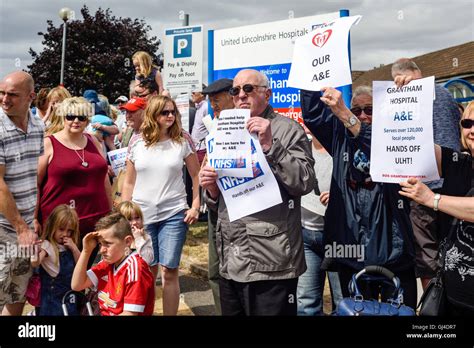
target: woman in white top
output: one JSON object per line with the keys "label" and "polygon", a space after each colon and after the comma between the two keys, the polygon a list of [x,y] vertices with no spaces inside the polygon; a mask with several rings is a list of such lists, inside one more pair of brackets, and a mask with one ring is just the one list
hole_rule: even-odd
{"label": "woman in white top", "polygon": [[[158,270],[157,264],[161,264],[163,293],[163,309],[164,315],[176,315],[179,303],[179,293],[178,270],[180,259],[188,228],[186,224],[192,224],[198,220],[200,203],[198,178],[199,166],[197,156],[182,135],[179,113],[176,104],[170,97],[156,96],[149,99],[145,112],[141,135],[130,147],[122,195],[124,201],[131,200],[139,205],[144,215],[145,229],[152,239],[155,258],[151,264],[155,278]],[[192,208],[187,207],[185,185],[183,179],[183,162],[185,163],[193,182],[193,193]]]}

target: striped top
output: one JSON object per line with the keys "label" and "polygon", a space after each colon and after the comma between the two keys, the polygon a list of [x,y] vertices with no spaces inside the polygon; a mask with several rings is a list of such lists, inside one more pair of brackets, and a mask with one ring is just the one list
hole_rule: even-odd
{"label": "striped top", "polygon": [[[37,197],[37,181],[38,159],[44,152],[44,145],[43,141],[44,131],[44,124],[38,117],[34,116],[30,112],[27,129],[26,133],[15,125],[1,108],[0,110],[0,166],[5,166],[5,173],[4,180],[13,196],[21,216],[29,226],[33,221]],[[6,230],[9,232],[16,232],[8,220],[0,213],[0,230]]]}

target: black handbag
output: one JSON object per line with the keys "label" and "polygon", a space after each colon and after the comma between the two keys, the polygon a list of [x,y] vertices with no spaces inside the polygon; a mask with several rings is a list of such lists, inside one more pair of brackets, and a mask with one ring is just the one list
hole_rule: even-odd
{"label": "black handbag", "polygon": [[430,281],[420,300],[418,307],[421,307],[419,313],[420,316],[442,316],[446,314],[446,292],[442,277],[442,273],[441,268],[437,276],[430,280]]}
{"label": "black handbag", "polygon": [[[415,312],[412,308],[403,304],[403,291],[400,286],[400,280],[389,270],[380,266],[368,266],[356,274],[354,274],[349,284],[350,297],[342,299],[337,306],[336,315],[339,316],[414,316]],[[372,274],[382,275],[392,281],[395,287],[392,297],[385,302],[380,302],[374,299],[370,300],[365,300],[360,291],[357,284],[357,280],[363,275],[374,275]]]}

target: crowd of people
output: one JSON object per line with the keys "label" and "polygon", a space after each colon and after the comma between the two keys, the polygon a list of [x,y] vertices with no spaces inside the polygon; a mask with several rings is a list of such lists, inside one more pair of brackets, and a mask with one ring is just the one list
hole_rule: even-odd
{"label": "crowd of people", "polygon": [[[400,279],[405,305],[417,308],[417,277],[425,288],[441,270],[446,290],[449,315],[474,315],[474,226],[474,163],[474,102],[469,103],[462,113],[447,90],[437,85],[433,109],[434,151],[441,180],[424,184],[414,177],[399,184],[373,182],[369,172],[372,134],[372,87],[364,85],[354,89],[350,107],[346,106],[338,89],[327,87],[318,92],[301,90],[302,125],[277,113],[270,104],[272,92],[266,74],[245,68],[232,79],[220,79],[192,92],[193,115],[190,129],[184,129],[176,102],[164,88],[161,75],[148,52],[137,52],[132,57],[137,77],[130,83],[130,96],[118,96],[113,103],[93,89],[85,90],[81,96],[72,96],[65,87],[41,88],[36,95],[33,77],[21,70],[9,74],[0,81],[0,246],[5,254],[0,256],[0,305],[3,315],[21,315],[35,277],[40,279],[39,300],[35,305],[35,315],[63,315],[62,297],[71,290],[96,292],[101,315],[153,315],[157,277],[161,275],[163,315],[177,315],[180,295],[179,266],[189,226],[201,219],[206,205],[209,243],[209,279],[218,315],[323,315],[325,279],[329,280],[333,312],[342,298],[350,296],[349,284],[353,274],[370,265],[384,266]],[[212,130],[222,111],[235,108],[251,110],[246,129],[256,136],[280,191],[281,203],[236,220],[230,220],[228,207],[217,183],[219,175],[208,161],[204,137]],[[391,72],[397,87],[423,77],[419,68],[409,58],[396,61]],[[375,280],[361,288],[364,298],[388,300],[394,289]],[[106,152],[126,148],[126,166],[116,175],[112,172]],[[326,245],[361,246],[363,255],[327,255]],[[67,302],[69,316],[81,313],[76,302]],[[215,117],[208,116],[208,105]]]}

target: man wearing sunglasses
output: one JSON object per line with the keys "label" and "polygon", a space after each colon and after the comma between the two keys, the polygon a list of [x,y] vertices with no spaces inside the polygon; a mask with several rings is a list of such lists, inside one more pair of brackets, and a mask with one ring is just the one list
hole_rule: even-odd
{"label": "man wearing sunglasses", "polygon": [[[435,277],[438,267],[438,260],[439,241],[446,232],[440,230],[441,223],[440,218],[442,214],[414,201],[411,201],[411,211],[410,215],[414,231],[416,245],[416,274],[421,280],[424,289],[426,288],[431,278]],[[435,84],[435,99],[433,102],[433,126],[434,142],[439,145],[456,151],[460,151],[460,140],[461,136],[459,127],[460,113],[455,100],[447,89],[439,85]],[[392,66],[391,72],[395,83],[400,87],[412,81],[423,77],[421,71],[415,62],[407,58],[400,58]],[[439,180],[427,183],[428,187],[436,193],[442,193],[443,180]]]}
{"label": "man wearing sunglasses", "polygon": [[34,214],[37,197],[38,157],[44,153],[43,145],[44,125],[40,118],[33,116],[29,109],[35,96],[33,78],[27,72],[17,71],[6,76],[0,84],[0,99],[2,108],[0,110],[0,250],[10,250],[12,254],[0,254],[0,308],[4,307],[1,315],[21,315],[25,301],[24,297],[29,279],[32,274],[29,257],[20,257],[14,252],[19,250],[20,246],[26,246],[30,247],[34,245],[40,229],[39,224],[34,218]]}
{"label": "man wearing sunglasses", "polygon": [[[331,194],[326,212],[323,241],[325,245],[325,253],[330,255],[339,275],[343,297],[349,297],[348,285],[354,273],[369,265],[378,265],[388,268],[400,279],[406,305],[415,308],[417,299],[416,280],[414,270],[414,260],[415,256],[412,229],[409,216],[409,202],[398,194],[399,184],[374,183],[369,175],[370,159],[372,108],[372,89],[367,86],[360,86],[354,90],[350,110],[344,103],[341,92],[333,88],[322,88],[320,93],[301,90],[301,104],[304,122],[333,158],[333,171],[330,189]],[[379,284],[370,284],[363,292],[364,297],[377,299],[380,293]],[[365,251],[359,255],[351,253],[342,256],[336,252],[339,246],[344,250],[357,249],[361,244]],[[384,301],[391,295],[390,290],[381,294]]]}
{"label": "man wearing sunglasses", "polygon": [[233,86],[229,92],[236,108],[249,109],[251,116],[247,124],[248,132],[256,134],[269,165],[279,185],[283,203],[237,220],[230,223],[226,205],[216,183],[217,173],[209,166],[204,166],[200,173],[200,183],[205,191],[204,195],[210,209],[218,210],[218,218],[216,230],[217,247],[219,251],[219,269],[221,277],[219,284],[222,315],[296,315],[296,291],[298,278],[306,269],[301,229],[301,214],[300,197],[314,189],[315,182],[314,161],[309,143],[303,129],[297,122],[275,113],[269,103],[271,95],[268,78],[263,74],[254,70],[242,70],[234,77]]}

